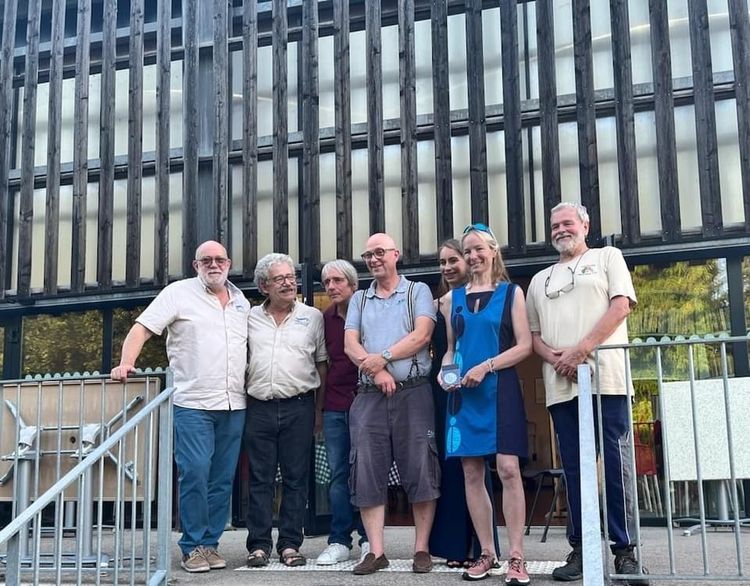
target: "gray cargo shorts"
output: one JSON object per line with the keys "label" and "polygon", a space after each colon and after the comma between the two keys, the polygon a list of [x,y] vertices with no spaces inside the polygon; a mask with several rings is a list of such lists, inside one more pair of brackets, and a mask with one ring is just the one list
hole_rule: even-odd
{"label": "gray cargo shorts", "polygon": [[387,504],[388,473],[393,461],[397,464],[403,487],[410,503],[434,500],[440,495],[440,469],[435,437],[435,421],[431,385],[426,381],[416,386],[401,389],[389,398],[381,392],[370,392],[358,393],[350,409],[349,418],[351,440],[349,485],[353,504],[359,507],[371,507]]}

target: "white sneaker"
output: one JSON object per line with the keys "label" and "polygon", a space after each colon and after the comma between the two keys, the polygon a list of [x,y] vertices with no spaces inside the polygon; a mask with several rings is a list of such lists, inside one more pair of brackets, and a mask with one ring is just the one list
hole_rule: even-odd
{"label": "white sneaker", "polygon": [[370,547],[369,542],[363,542],[360,546],[360,562],[364,559],[367,554],[370,553]]}
{"label": "white sneaker", "polygon": [[320,554],[316,560],[316,565],[332,565],[349,560],[350,556],[350,552],[349,548],[342,544],[336,543],[332,543],[327,546],[324,551]]}

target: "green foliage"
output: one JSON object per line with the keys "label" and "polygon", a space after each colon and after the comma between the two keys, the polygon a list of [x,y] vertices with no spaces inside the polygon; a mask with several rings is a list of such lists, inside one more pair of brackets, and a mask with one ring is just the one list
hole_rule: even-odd
{"label": "green foliage", "polygon": [[[113,310],[113,359],[114,365],[119,363],[123,341],[136,319],[146,307],[142,306],[132,309],[126,309],[118,308]],[[141,369],[163,367],[169,366],[166,351],[166,335],[161,336],[153,336],[144,346],[136,362],[136,367]]]}

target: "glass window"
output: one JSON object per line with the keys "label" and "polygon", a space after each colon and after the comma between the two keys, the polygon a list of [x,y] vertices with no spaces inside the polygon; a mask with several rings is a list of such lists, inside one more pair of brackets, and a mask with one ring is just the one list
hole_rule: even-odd
{"label": "glass window", "polygon": [[[503,103],[503,92],[501,22],[499,7],[482,11],[482,37],[484,64],[484,82],[485,104],[492,105]],[[519,53],[522,49],[522,45],[519,41]]]}
{"label": "glass window", "polygon": [[699,186],[698,161],[694,106],[690,105],[674,108],[675,123],[675,132],[677,153],[678,180],[680,200],[681,225],[683,230],[688,230],[702,227]]}
{"label": "glass window", "polygon": [[[273,236],[274,228],[276,224],[273,212],[273,162],[269,160],[258,161],[257,170],[257,210],[258,226],[257,233],[259,258],[266,254],[274,251]],[[288,162],[288,228],[289,250],[276,252],[287,252],[296,262],[300,262],[299,256],[299,241],[298,164],[297,158],[290,158]],[[232,184],[233,201],[232,205],[235,212],[232,219],[234,231],[238,231],[242,234],[243,213],[238,213],[242,206],[242,192],[241,167],[232,168],[233,179]],[[235,268],[240,268],[237,259],[242,257],[235,254],[240,251],[236,249],[232,251],[235,256]]]}
{"label": "glass window", "polygon": [[653,82],[650,34],[649,7],[647,2],[631,1],[628,7],[629,11],[631,54],[631,63],[632,79],[634,84]]}
{"label": "glass window", "polygon": [[622,232],[621,223],[620,206],[619,180],[616,118],[597,118],[596,123],[596,133],[598,157],[598,172],[599,180],[602,235],[618,234]]}
{"label": "glass window", "polygon": [[97,371],[102,368],[102,333],[103,323],[101,311],[87,311],[54,315],[37,315],[24,317],[22,327],[22,376],[51,373]]}
{"label": "glass window", "polygon": [[5,337],[4,327],[0,325],[0,377],[1,379],[4,367],[4,345]]}
{"label": "glass window", "polygon": [[689,28],[687,0],[667,0],[669,19],[669,25],[671,56],[672,74],[673,78],[692,77],[692,63]]}
{"label": "glass window", "polygon": [[[258,126],[257,131],[259,137],[269,136],[273,134],[273,72],[272,61],[273,49],[271,45],[258,47],[257,61]],[[287,44],[287,98],[288,132],[296,132],[298,128],[298,99],[297,42]],[[242,95],[242,81],[243,77],[242,56],[241,52],[233,52],[230,57],[231,61],[232,95]],[[241,139],[242,127],[241,109],[239,116],[233,113],[232,138]],[[231,105],[235,106],[234,98]]]}
{"label": "glass window", "polygon": [[571,0],[556,0],[554,7],[554,17],[556,85],[558,95],[575,94],[575,75],[573,29]]}
{"label": "glass window", "polygon": [[610,10],[608,2],[591,2],[590,9],[594,86],[595,90],[605,89],[614,87]]}
{"label": "glass window", "polygon": [[742,194],[740,155],[736,103],[736,99],[720,100],[715,103],[717,137],[718,143],[718,158],[720,170],[719,175],[720,182],[722,218],[725,225],[742,224],[745,218]]}
{"label": "glass window", "polygon": [[656,139],[655,116],[654,112],[636,112],[634,118],[636,142],[636,157],[638,188],[638,195],[641,231],[645,233],[654,233],[661,231],[661,215],[658,164],[656,154]]}
{"label": "glass window", "polygon": [[744,294],[745,322],[748,334],[750,334],[750,256],[746,256],[742,262],[742,271]]}
{"label": "glass window", "polygon": [[[127,334],[137,318],[146,307],[140,306],[132,309],[117,308],[113,309],[113,334],[112,347],[113,365],[119,364],[123,342]],[[168,360],[166,352],[166,334],[159,336],[153,336],[144,346],[136,362],[136,367],[141,369],[163,367],[168,367]]]}

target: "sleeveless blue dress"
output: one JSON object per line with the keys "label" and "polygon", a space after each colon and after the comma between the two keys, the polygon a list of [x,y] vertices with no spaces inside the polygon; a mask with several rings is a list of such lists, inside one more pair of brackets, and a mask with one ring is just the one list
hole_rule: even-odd
{"label": "sleeveless blue dress", "polygon": [[[528,454],[528,444],[525,409],[518,377],[514,368],[507,368],[486,375],[481,384],[474,388],[460,388],[449,395],[446,415],[446,457],[485,456],[501,453],[526,458]],[[462,376],[473,367],[515,345],[512,323],[511,311],[515,285],[501,282],[483,307],[474,313],[468,305],[465,286],[452,291],[451,323],[455,340],[455,363],[459,366]]]}

